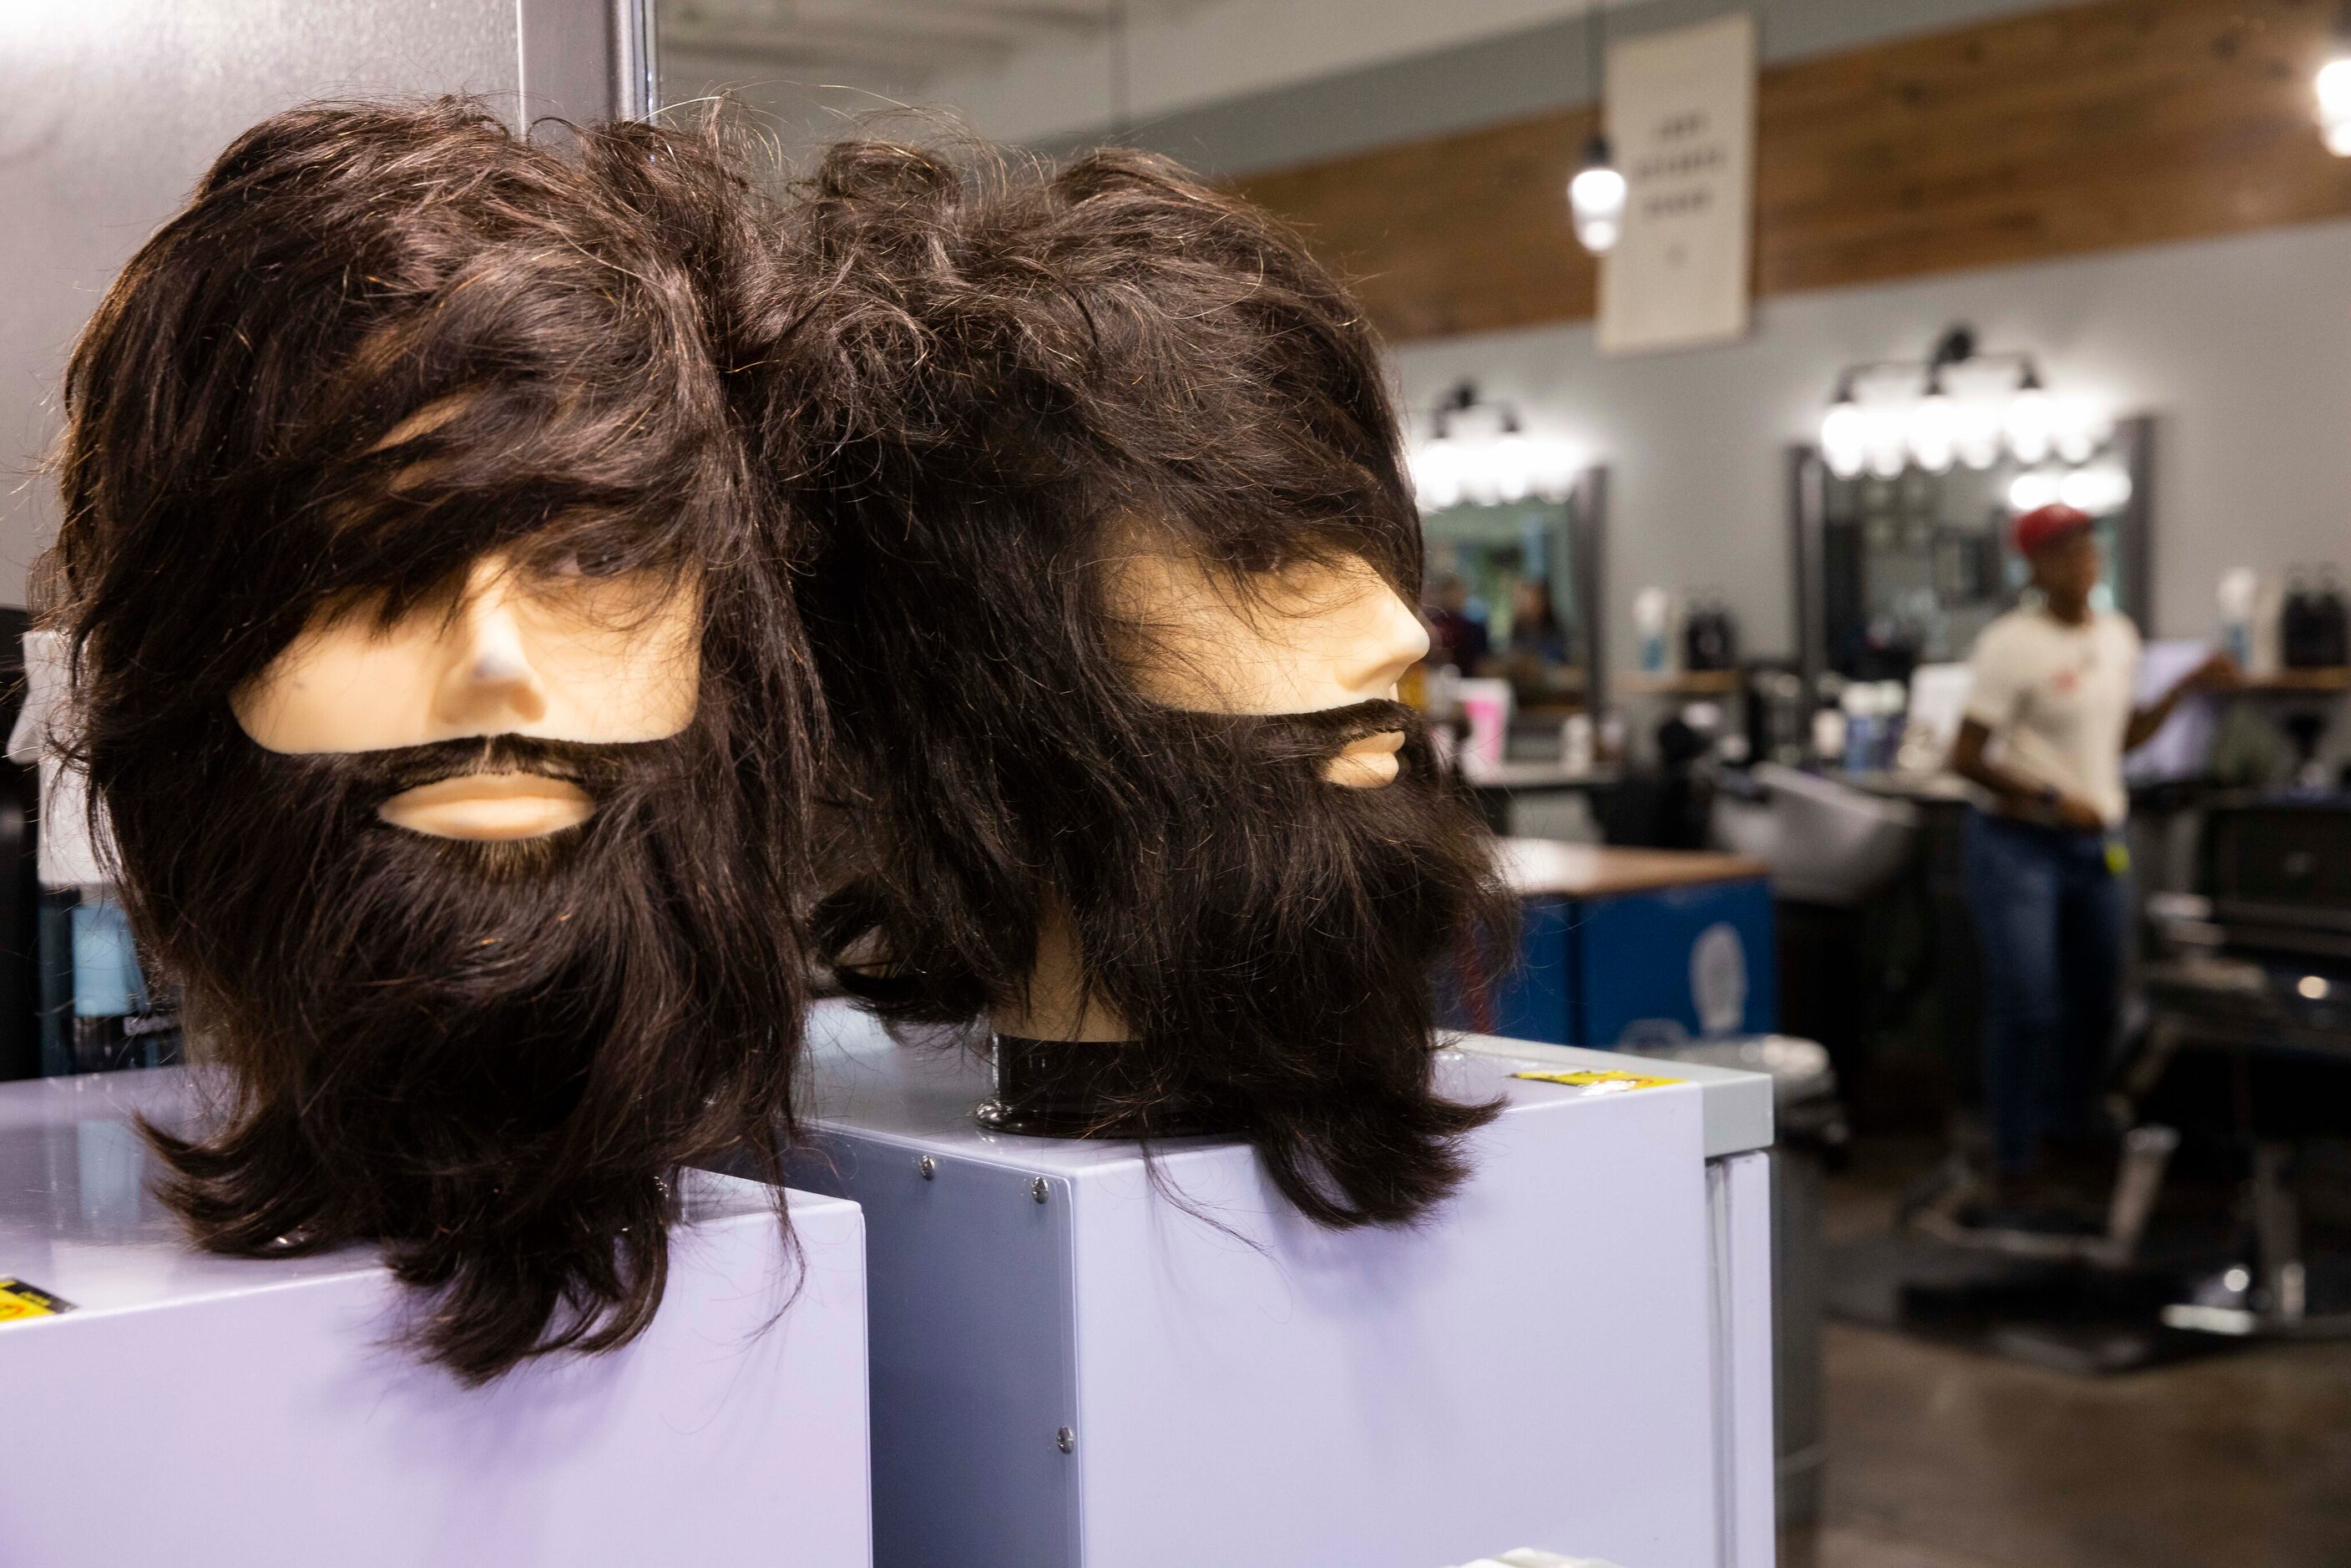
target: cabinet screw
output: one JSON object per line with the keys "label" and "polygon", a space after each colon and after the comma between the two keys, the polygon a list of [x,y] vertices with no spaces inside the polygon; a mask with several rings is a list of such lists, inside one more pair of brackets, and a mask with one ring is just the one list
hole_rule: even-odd
{"label": "cabinet screw", "polygon": [[1073,1452],[1075,1442],[1075,1435],[1073,1429],[1068,1427],[1062,1427],[1058,1429],[1056,1436],[1056,1445],[1060,1451],[1065,1455]]}
{"label": "cabinet screw", "polygon": [[1050,1189],[1046,1178],[1039,1177],[1034,1180],[1031,1189],[1033,1198],[1039,1205],[1048,1202]]}
{"label": "cabinet screw", "polygon": [[926,1155],[918,1159],[917,1167],[922,1178],[926,1181],[934,1179],[936,1172],[935,1161],[933,1157]]}

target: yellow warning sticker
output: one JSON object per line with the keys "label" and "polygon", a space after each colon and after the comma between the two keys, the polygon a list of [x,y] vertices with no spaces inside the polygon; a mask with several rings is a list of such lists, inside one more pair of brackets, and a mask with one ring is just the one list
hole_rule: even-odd
{"label": "yellow warning sticker", "polygon": [[49,1292],[13,1278],[0,1277],[0,1323],[24,1319],[57,1315],[73,1310],[73,1304]]}
{"label": "yellow warning sticker", "polygon": [[1512,1074],[1512,1078],[1590,1089],[1597,1092],[1625,1092],[1641,1089],[1675,1084],[1686,1081],[1669,1077],[1646,1075],[1615,1070],[1579,1070],[1564,1071],[1523,1071]]}

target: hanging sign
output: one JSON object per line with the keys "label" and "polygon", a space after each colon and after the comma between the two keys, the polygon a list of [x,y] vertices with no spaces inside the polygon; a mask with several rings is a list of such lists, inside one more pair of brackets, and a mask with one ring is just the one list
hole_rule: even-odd
{"label": "hanging sign", "polygon": [[1628,39],[1609,47],[1606,63],[1604,113],[1614,158],[1629,186],[1622,238],[1601,264],[1597,340],[1603,353],[1633,353],[1726,341],[1745,335],[1749,323],[1756,41],[1752,17],[1741,13],[1696,26]]}

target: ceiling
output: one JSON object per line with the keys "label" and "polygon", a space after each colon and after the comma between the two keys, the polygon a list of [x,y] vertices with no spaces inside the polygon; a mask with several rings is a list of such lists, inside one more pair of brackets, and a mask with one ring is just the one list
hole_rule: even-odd
{"label": "ceiling", "polygon": [[1201,5],[1200,0],[663,0],[658,10],[664,69],[700,76],[784,75],[808,81],[887,88],[912,94],[939,80],[997,72],[1025,51],[1058,45],[1087,46],[1107,41],[1118,22],[1144,23]]}
{"label": "ceiling", "polygon": [[1593,5],[1628,5],[1643,0],[654,0],[664,101],[674,105],[721,91],[775,123],[789,140],[795,127],[835,135],[846,118],[905,107],[946,111],[980,136],[1023,142],[1117,127],[1181,110],[1573,18]]}

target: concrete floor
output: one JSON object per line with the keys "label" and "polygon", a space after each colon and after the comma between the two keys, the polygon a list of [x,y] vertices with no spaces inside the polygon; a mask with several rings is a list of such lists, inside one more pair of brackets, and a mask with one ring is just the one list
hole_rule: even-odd
{"label": "concrete floor", "polygon": [[[1827,1459],[1821,1527],[1782,1542],[1782,1568],[2344,1568],[2351,1563],[2351,1343],[2245,1345],[2198,1360],[2101,1380],[2079,1377],[1871,1329],[1830,1322],[1824,1346]],[[1832,1238],[1886,1224],[1895,1186],[1881,1164],[1832,1183],[1826,1221]]]}
{"label": "concrete floor", "polygon": [[2089,1380],[1859,1327],[1831,1323],[1825,1343],[1828,1450],[1823,1521],[1814,1538],[1787,1542],[1785,1568],[2339,1568],[2351,1563],[2351,1344],[2262,1346],[2120,1377]]}

